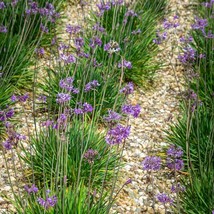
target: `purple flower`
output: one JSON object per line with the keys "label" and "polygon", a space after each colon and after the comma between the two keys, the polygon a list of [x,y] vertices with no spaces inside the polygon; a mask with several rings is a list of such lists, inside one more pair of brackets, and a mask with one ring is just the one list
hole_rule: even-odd
{"label": "purple flower", "polygon": [[83,110],[80,108],[75,108],[74,110],[74,114],[79,115],[79,114],[83,114]]}
{"label": "purple flower", "polygon": [[185,191],[185,187],[183,186],[179,183],[175,184],[177,185],[172,185],[171,190],[171,192],[176,193],[182,192]]}
{"label": "purple flower", "polygon": [[57,103],[62,104],[70,101],[71,97],[70,94],[62,93],[58,93],[56,101]]}
{"label": "purple flower", "polygon": [[19,0],[12,0],[11,3],[11,4],[13,7],[17,5],[15,4],[17,4]]}
{"label": "purple flower", "polygon": [[42,48],[36,48],[36,50],[35,51],[38,56],[42,56],[46,53],[45,52],[44,48],[40,47]]}
{"label": "purple flower", "polygon": [[4,2],[2,1],[0,1],[0,10],[2,10],[6,7]]}
{"label": "purple flower", "polygon": [[13,102],[17,101],[17,99],[16,95],[13,94],[11,97],[11,101]]}
{"label": "purple flower", "polygon": [[27,15],[33,15],[37,14],[39,10],[38,5],[38,3],[36,2],[29,2],[28,6],[29,6],[30,9],[27,9],[26,12]]}
{"label": "purple flower", "polygon": [[94,111],[93,110],[93,109],[92,105],[91,105],[86,102],[86,103],[83,104],[83,112],[85,113]]}
{"label": "purple flower", "polygon": [[104,45],[104,51],[106,51],[110,54],[112,54],[120,51],[120,48],[118,43],[112,40],[110,42]]}
{"label": "purple flower", "polygon": [[128,184],[132,183],[132,179],[130,177],[125,183],[124,185],[128,185]]}
{"label": "purple flower", "polygon": [[187,47],[183,49],[183,54],[178,56],[178,60],[179,59],[181,63],[185,64],[193,62],[195,60],[196,52],[192,47]]}
{"label": "purple flower", "polygon": [[135,119],[136,118],[139,116],[141,109],[140,105],[138,103],[136,106],[128,105],[123,105],[122,108],[122,112],[128,115],[132,115]]}
{"label": "purple flower", "polygon": [[105,138],[106,142],[110,145],[114,145],[122,143],[123,141],[124,140],[129,136],[130,132],[130,128],[131,128],[130,126],[124,127],[118,124],[117,126],[113,128],[108,131],[106,136]]}
{"label": "purple flower", "polygon": [[164,205],[168,203],[171,204],[173,203],[173,201],[169,196],[164,193],[159,193],[157,196],[158,201],[163,204],[164,204]]}
{"label": "purple flower", "polygon": [[19,96],[18,95],[18,99],[19,101],[24,103],[25,102],[26,102],[29,97],[29,94],[27,92],[26,94]]}
{"label": "purple flower", "polygon": [[7,141],[3,142],[3,147],[7,150],[11,150],[13,145],[9,140],[5,140]]}
{"label": "purple flower", "polygon": [[84,91],[87,92],[99,86],[100,86],[100,85],[97,80],[94,80],[90,82],[85,85]]}
{"label": "purple flower", "polygon": [[[125,67],[123,68],[131,69],[132,67],[132,65],[130,61],[123,60],[122,64],[120,63],[118,64],[118,68]],[[122,65],[123,65],[123,66],[122,67]]]}
{"label": "purple flower", "polygon": [[60,80],[59,85],[61,88],[66,90],[70,92],[73,90],[73,83],[74,79],[71,77],[67,77],[67,78]]}
{"label": "purple flower", "polygon": [[101,23],[96,23],[92,28],[93,30],[98,31],[104,33],[105,31],[105,29],[99,24]]}
{"label": "purple flower", "polygon": [[70,55],[61,54],[60,57],[61,60],[64,61],[65,64],[75,63],[76,61],[75,55],[74,57],[71,53]]}
{"label": "purple flower", "polygon": [[24,186],[24,189],[29,193],[27,194],[33,193],[37,193],[38,192],[38,188],[34,185],[36,184],[32,184],[32,186],[30,187],[27,185]]}
{"label": "purple flower", "polygon": [[167,158],[166,162],[167,164],[167,166],[169,169],[178,171],[182,169],[184,167],[184,163],[182,159],[174,158],[176,159],[172,158]]}
{"label": "purple flower", "polygon": [[103,119],[107,122],[117,122],[123,117],[121,115],[111,110],[108,110],[108,116],[104,116]]}
{"label": "purple flower", "polygon": [[197,17],[195,18],[195,22],[192,26],[192,29],[198,29],[204,31],[204,29],[208,24],[208,23],[207,19],[201,19]]}
{"label": "purple flower", "polygon": [[109,2],[105,3],[103,3],[97,4],[97,6],[100,12],[100,16],[101,15],[106,11],[110,10],[111,6],[111,3]]}
{"label": "purple flower", "polygon": [[5,121],[9,118],[11,118],[14,114],[14,109],[12,108],[8,109],[7,109],[3,111],[0,111],[0,121]]}
{"label": "purple flower", "polygon": [[94,49],[96,46],[100,46],[101,47],[102,46],[102,42],[100,38],[96,36],[94,37],[91,39],[90,38],[90,42],[89,46]]}
{"label": "purple flower", "polygon": [[7,29],[4,25],[1,25],[0,28],[0,33],[7,33],[8,30]]}
{"label": "purple flower", "polygon": [[48,127],[52,126],[54,122],[53,121],[48,119],[47,121],[42,122],[42,126],[44,126],[48,128]]}
{"label": "purple flower", "polygon": [[132,16],[133,17],[137,17],[138,16],[137,13],[136,14],[133,10],[129,10],[125,13],[125,17]]}
{"label": "purple flower", "polygon": [[46,103],[47,101],[47,96],[41,94],[40,96],[39,94],[38,100],[43,102]]}
{"label": "purple flower", "polygon": [[156,156],[147,156],[143,161],[142,163],[144,171],[145,170],[156,170],[154,171],[160,170],[161,166],[161,158]]}
{"label": "purple flower", "polygon": [[48,33],[49,31],[48,27],[44,25],[41,23],[40,26],[40,30],[45,33]]}
{"label": "purple flower", "polygon": [[73,35],[80,33],[81,32],[81,28],[82,27],[78,26],[73,25],[73,26],[69,24],[66,26],[66,32],[70,34],[70,35],[75,34]]}
{"label": "purple flower", "polygon": [[89,149],[85,152],[84,157],[87,161],[89,164],[93,164],[95,159],[98,154],[98,152],[97,151],[92,149]]}
{"label": "purple flower", "polygon": [[37,200],[39,204],[47,210],[48,209],[55,206],[57,202],[57,197],[55,196],[48,196],[49,192],[50,191],[48,191],[45,199],[41,198],[38,198]]}
{"label": "purple flower", "polygon": [[183,154],[183,152],[181,148],[182,147],[177,147],[176,149],[175,145],[171,145],[169,149],[167,151],[167,156],[170,157],[177,158],[181,158]]}
{"label": "purple flower", "polygon": [[120,90],[120,93],[124,93],[125,95],[132,94],[134,90],[134,86],[132,82],[129,82],[125,87]]}
{"label": "purple flower", "polygon": [[158,31],[157,30],[156,37],[157,38],[153,39],[153,42],[156,44],[161,44],[163,41],[167,39],[167,32],[163,32],[162,34]]}
{"label": "purple flower", "polygon": [[79,38],[75,38],[74,43],[78,51],[79,50],[84,46],[84,41],[82,37],[77,37]]}

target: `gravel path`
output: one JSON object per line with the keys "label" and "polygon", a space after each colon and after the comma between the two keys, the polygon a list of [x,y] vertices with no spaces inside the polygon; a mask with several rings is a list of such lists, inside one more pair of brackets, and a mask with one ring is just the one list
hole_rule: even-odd
{"label": "gravel path", "polygon": [[[168,31],[168,40],[159,46],[161,50],[157,57],[157,60],[164,63],[164,67],[157,72],[155,82],[151,90],[136,89],[134,94],[129,97],[129,102],[133,104],[141,104],[142,110],[139,118],[130,121],[132,127],[130,136],[126,143],[124,154],[124,159],[125,165],[122,170],[118,187],[119,188],[126,182],[128,178],[132,178],[132,183],[126,186],[121,192],[112,212],[117,211],[117,213],[123,214],[154,213],[152,207],[152,201],[153,195],[151,191],[151,187],[149,177],[146,171],[143,170],[141,164],[145,157],[149,155],[157,155],[163,152],[163,148],[167,146],[165,139],[166,134],[163,131],[169,129],[169,125],[176,121],[176,119],[179,115],[179,99],[184,88],[184,71],[182,66],[177,59],[179,51],[176,44],[178,43],[180,37],[185,35],[185,34],[190,27],[190,23],[192,19],[192,14],[189,8],[190,5],[188,0],[169,0],[168,12],[169,11],[173,12],[165,18],[172,20],[174,15],[178,15],[180,25],[176,31],[172,30]],[[154,183],[156,186],[155,194],[162,192],[170,192],[171,184],[173,181],[166,169],[164,169],[155,175]],[[156,203],[155,210],[158,213],[165,213],[164,206]]]}
{"label": "gravel path", "polygon": [[[126,143],[123,159],[125,163],[119,178],[118,189],[130,178],[133,180],[131,184],[127,185],[121,192],[115,205],[112,210],[112,213],[116,212],[123,214],[153,213],[152,207],[151,192],[148,185],[149,181],[146,172],[142,170],[141,162],[148,155],[155,154],[162,151],[162,147],[166,146],[164,130],[168,129],[170,124],[174,121],[179,114],[178,109],[180,93],[183,89],[182,85],[183,79],[183,68],[177,61],[177,54],[171,55],[172,50],[177,51],[175,47],[179,37],[183,36],[189,27],[189,21],[192,14],[187,7],[189,0],[169,0],[169,11],[175,11],[168,17],[171,18],[176,14],[180,17],[179,19],[181,26],[177,28],[177,33],[170,32],[169,39],[167,42],[160,46],[161,50],[158,55],[157,60],[164,63],[165,67],[157,72],[154,84],[150,90],[136,89],[133,95],[129,97],[129,102],[133,104],[139,103],[142,107],[142,111],[139,118],[130,120],[132,131],[130,136]],[[2,151],[0,151],[0,165],[1,169],[0,180],[0,214],[13,207],[3,199],[1,195],[6,193],[11,198],[11,192],[8,180],[7,172]],[[65,24],[76,24],[82,22],[90,9],[95,8],[95,2],[90,5],[84,6],[84,11],[79,4],[77,6],[71,5],[66,7],[65,14],[67,18]],[[167,176],[166,170],[162,170],[155,178],[155,183],[158,187],[157,192],[167,190],[171,185],[172,179]],[[13,172],[13,164],[18,165],[19,161],[15,154],[7,154],[9,159],[8,163],[11,169],[11,176],[12,182],[16,182],[15,178],[20,177],[19,181],[21,182],[21,176],[17,175]],[[164,208],[158,204],[155,206],[157,213],[164,213]]]}

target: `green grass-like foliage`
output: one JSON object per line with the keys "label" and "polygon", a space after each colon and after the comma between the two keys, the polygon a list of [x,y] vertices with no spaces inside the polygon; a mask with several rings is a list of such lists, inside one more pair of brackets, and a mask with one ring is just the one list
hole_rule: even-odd
{"label": "green grass-like foliage", "polygon": [[[182,106],[183,116],[178,122],[177,124],[171,127],[171,131],[168,136],[169,142],[182,147],[185,152],[185,160],[189,175],[189,179],[187,188],[182,198],[182,206],[185,213],[205,214],[210,213],[214,210],[214,196],[213,198],[214,190],[214,104],[213,100],[214,82],[214,77],[213,68],[214,64],[213,43],[213,39],[205,37],[201,30],[192,30],[191,34],[195,41],[190,44],[196,51],[197,55],[201,54],[205,54],[204,58],[197,57],[192,66],[194,70],[199,76],[188,82],[189,88],[197,94],[197,101],[189,99],[183,102]],[[203,19],[207,18],[208,24],[205,28],[205,34],[207,35],[209,31],[213,33],[214,29],[213,19],[210,17],[214,8],[207,8],[200,5],[197,11]],[[196,107],[194,111],[192,110],[193,102]]]}
{"label": "green grass-like foliage", "polygon": [[[158,49],[157,45],[153,43],[153,39],[155,38],[156,34],[156,28],[157,22],[163,13],[164,6],[162,5],[161,9],[155,12],[154,5],[147,2],[142,3],[141,1],[137,1],[130,9],[126,5],[116,6],[111,6],[110,10],[104,12],[104,14],[100,17],[94,16],[94,22],[101,23],[101,26],[105,28],[106,33],[101,36],[103,44],[105,44],[112,40],[113,41],[117,42],[121,50],[119,55],[114,55],[113,58],[112,63],[119,62],[120,60],[120,56],[121,54],[125,60],[131,61],[133,68],[125,70],[125,81],[132,81],[138,85],[142,85],[146,83],[146,81],[151,80],[154,75],[155,70],[157,70],[159,66],[158,64],[154,62],[154,58],[157,53]],[[108,65],[108,60],[109,54],[102,49],[97,52],[97,59],[98,59]],[[125,16],[131,9],[138,14],[136,16]],[[87,38],[91,38],[93,33],[88,32]],[[135,34],[134,32],[138,30],[142,32]],[[155,7],[158,8],[158,3]],[[167,1],[161,1],[165,3]]]}
{"label": "green grass-like foliage", "polygon": [[[105,173],[106,163],[108,159],[109,155],[109,148],[106,143],[104,139],[103,135],[99,134],[97,130],[96,126],[90,125],[78,120],[73,120],[71,128],[66,131],[65,136],[59,137],[59,132],[52,130],[41,132],[38,138],[32,139],[32,150],[33,156],[29,151],[25,151],[25,157],[23,157],[24,160],[28,165],[31,169],[30,170],[35,176],[36,180],[49,183],[54,182],[54,179],[60,174],[59,177],[64,177],[56,170],[60,170],[57,165],[62,161],[68,167],[65,169],[67,172],[67,181],[69,185],[73,184],[77,181],[79,166],[81,168],[81,172],[80,176],[82,181],[87,185],[89,177],[91,166],[85,158],[80,166],[81,158],[88,149],[93,149],[99,151],[96,160],[94,161],[92,175],[93,173],[93,179],[92,181],[98,190]],[[107,180],[111,177],[113,168],[114,168],[117,159],[117,155],[111,154],[109,161],[108,173],[107,174]],[[65,142],[60,138],[66,137],[68,142]],[[66,149],[62,148],[67,144]],[[32,176],[31,172],[28,176]]]}

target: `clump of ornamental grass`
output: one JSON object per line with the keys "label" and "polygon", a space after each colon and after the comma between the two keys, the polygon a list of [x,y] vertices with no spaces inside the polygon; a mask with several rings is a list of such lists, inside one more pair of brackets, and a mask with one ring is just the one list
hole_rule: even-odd
{"label": "clump of ornamental grass", "polygon": [[[64,93],[58,93],[56,100],[60,108],[57,118],[47,118],[47,120],[41,121],[40,126],[36,128],[36,132],[34,137],[29,137],[30,143],[29,148],[24,148],[22,141],[26,140],[25,136],[15,131],[15,127],[9,122],[4,123],[7,130],[7,139],[3,144],[5,154],[10,151],[14,151],[18,152],[17,148],[21,149],[23,153],[18,153],[19,161],[27,167],[23,172],[27,184],[23,187],[26,192],[30,196],[25,198],[25,193],[23,196],[23,190],[18,189],[19,193],[15,198],[15,205],[18,212],[26,210],[30,213],[38,213],[46,211],[51,213],[54,212],[60,212],[69,213],[72,209],[76,211],[80,209],[80,213],[86,210],[91,213],[95,213],[104,210],[109,211],[116,198],[113,194],[114,193],[118,175],[121,164],[121,160],[126,140],[130,133],[130,127],[127,120],[127,125],[121,125],[120,121],[124,115],[130,116],[135,118],[139,116],[140,112],[140,105],[132,106],[127,104],[122,106],[123,116],[113,111],[109,111],[103,119],[105,122],[108,130],[103,133],[98,132],[97,127],[94,122],[88,115],[93,114],[94,107],[87,103],[79,104],[76,108],[72,109],[68,105],[71,95]],[[27,94],[19,96],[14,95],[10,98],[14,102],[19,102],[22,106],[28,98]],[[133,85],[130,83],[119,91],[127,95],[133,92]],[[69,87],[72,79],[68,77],[65,82],[61,82],[61,86],[65,87]],[[130,181],[124,184],[116,195],[118,195],[122,188],[132,182]],[[11,110],[10,117],[11,118],[14,114]],[[53,193],[50,195],[48,189]]]}
{"label": "clump of ornamental grass", "polygon": [[[122,0],[121,2],[111,3],[102,3],[98,5],[98,11],[91,22],[91,27],[96,33],[97,37],[102,41],[102,48],[97,51],[97,57],[98,61],[102,61],[106,65],[117,62],[119,69],[121,64],[120,55],[123,54],[125,64],[128,69],[125,69],[124,76],[125,80],[132,81],[137,84],[141,85],[153,77],[155,70],[160,66],[154,62],[154,57],[157,53],[157,45],[152,42],[155,36],[155,30],[159,14],[151,14],[151,7],[141,11],[137,10],[138,1],[130,5],[128,4],[124,4]],[[86,38],[89,42],[94,32],[88,31]],[[110,57],[114,59],[110,63],[107,59]],[[120,53],[115,55],[115,52]]]}
{"label": "clump of ornamental grass", "polygon": [[[5,106],[10,104],[9,99],[12,95],[14,91],[27,89],[30,90],[33,77],[33,70],[29,68],[32,64],[31,58],[38,43],[45,45],[50,38],[51,33],[47,34],[47,31],[51,32],[58,15],[57,11],[51,3],[53,2],[45,2],[44,0],[40,0],[37,2],[30,2],[26,4],[26,2],[22,0],[15,0],[13,1],[1,1],[0,4],[0,71],[0,109],[4,110]],[[58,7],[60,2],[55,1],[54,4]],[[0,127],[2,127],[2,123],[0,121]],[[0,128],[3,134],[2,128]]]}
{"label": "clump of ornamental grass", "polygon": [[209,1],[198,5],[197,11],[200,17],[196,16],[189,36],[180,39],[184,48],[182,53],[180,54],[179,59],[185,66],[185,73],[187,89],[182,102],[181,107],[183,115],[176,124],[171,127],[171,130],[168,134],[168,141],[181,147],[184,152],[184,163],[186,167],[188,176],[187,179],[183,179],[183,183],[187,184],[185,193],[181,198],[181,206],[185,213],[211,213],[213,210],[214,197],[213,199],[214,163],[214,148],[213,141],[214,143],[213,105],[213,97],[214,85],[213,64],[214,60],[213,49],[213,40],[214,36],[213,31],[213,11],[214,1]]}

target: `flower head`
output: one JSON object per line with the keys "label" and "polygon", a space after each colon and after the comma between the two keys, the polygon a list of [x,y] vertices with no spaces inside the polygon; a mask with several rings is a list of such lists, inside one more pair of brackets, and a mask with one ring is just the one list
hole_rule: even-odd
{"label": "flower head", "polygon": [[141,109],[140,105],[138,103],[136,106],[128,105],[123,105],[122,108],[122,112],[128,115],[132,115],[135,119],[136,118],[139,116]]}
{"label": "flower head", "polygon": [[161,158],[156,156],[147,156],[142,163],[144,171],[145,170],[153,170],[157,171],[155,170],[160,170],[161,166]]}
{"label": "flower head", "polygon": [[173,201],[167,194],[163,193],[159,193],[157,196],[158,201],[163,204],[164,204],[164,205],[168,203],[171,204],[173,203]]}
{"label": "flower head", "polygon": [[58,93],[57,96],[56,102],[60,104],[62,104],[70,101],[71,97],[71,95],[70,94],[62,93]]}
{"label": "flower head", "polygon": [[125,87],[120,90],[120,93],[124,93],[125,95],[132,94],[134,90],[134,86],[132,82],[129,82]]}
{"label": "flower head", "polygon": [[47,210],[48,209],[55,206],[57,202],[57,197],[55,196],[48,196],[49,194],[49,190],[46,195],[46,198],[45,199],[41,198],[41,197],[37,199],[38,202],[43,208]]}
{"label": "flower head", "polygon": [[125,140],[129,136],[130,132],[130,128],[131,128],[130,126],[124,127],[119,124],[117,126],[113,128],[108,131],[106,136],[105,138],[106,142],[110,145],[114,145],[122,143],[124,139]]}
{"label": "flower head", "polygon": [[95,159],[98,154],[98,152],[97,151],[92,149],[89,149],[85,152],[84,157],[90,165],[91,164],[93,163]]}
{"label": "flower head", "polygon": [[99,86],[100,86],[100,85],[97,80],[94,80],[90,82],[85,85],[85,87],[84,91],[87,92]]}
{"label": "flower head", "polygon": [[29,194],[32,193],[37,193],[38,192],[38,188],[34,185],[36,184],[32,184],[32,186],[30,187],[27,185],[24,186],[24,188]]}

